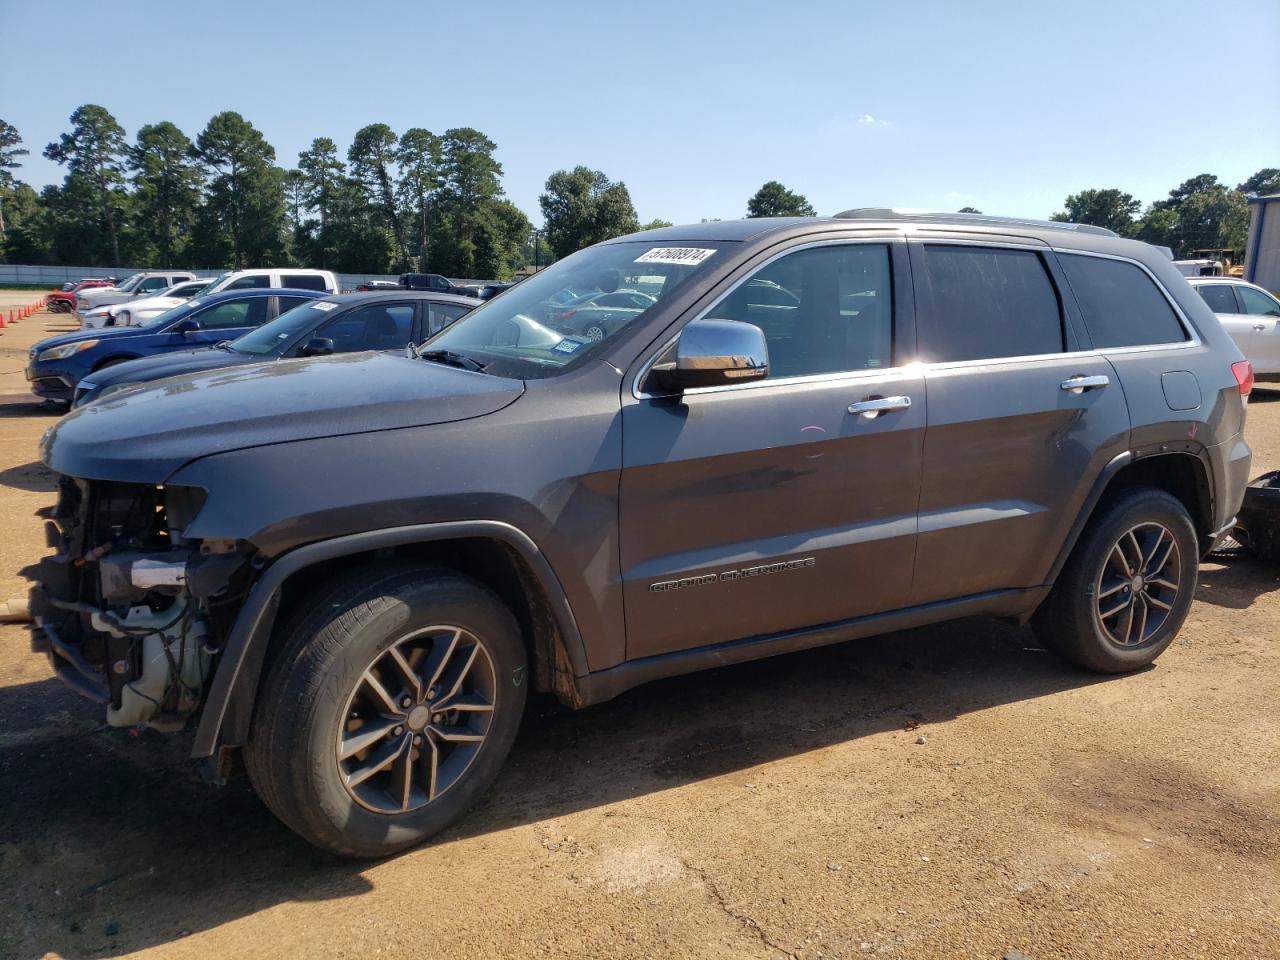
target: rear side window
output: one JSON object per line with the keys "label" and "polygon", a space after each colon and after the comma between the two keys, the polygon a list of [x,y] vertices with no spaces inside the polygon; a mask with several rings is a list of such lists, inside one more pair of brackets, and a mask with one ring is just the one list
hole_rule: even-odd
{"label": "rear side window", "polygon": [[326,279],[322,275],[306,274],[294,275],[290,274],[282,274],[281,283],[283,287],[294,289],[304,289],[322,291],[327,291]]}
{"label": "rear side window", "polygon": [[928,292],[928,306],[922,312],[919,334],[921,358],[928,362],[951,362],[1060,353],[1065,348],[1059,297],[1039,253],[1012,249],[928,244],[923,247],[923,263]]}
{"label": "rear side window", "polygon": [[279,312],[282,314],[298,306],[312,302],[311,298],[303,297],[294,297],[282,296],[278,298],[279,308]]}
{"label": "rear side window", "polygon": [[1082,313],[1095,347],[1108,348],[1176,343],[1187,340],[1187,334],[1169,302],[1148,274],[1138,266],[1124,261],[1090,256],[1059,254],[1060,260]]}
{"label": "rear side window", "polygon": [[1233,314],[1239,312],[1234,293],[1231,287],[1225,284],[1205,284],[1196,286],[1195,289],[1214,313],[1227,314]]}
{"label": "rear side window", "polygon": [[249,289],[260,288],[267,288],[271,286],[269,275],[260,274],[246,276],[236,279],[223,289],[228,290]]}

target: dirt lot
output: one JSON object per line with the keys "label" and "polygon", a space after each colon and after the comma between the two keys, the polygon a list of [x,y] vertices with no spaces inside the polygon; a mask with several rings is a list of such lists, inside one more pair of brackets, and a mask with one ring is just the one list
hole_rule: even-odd
{"label": "dirt lot", "polygon": [[[910,632],[654,684],[577,715],[544,701],[532,707],[507,770],[481,808],[434,844],[375,865],[339,862],[313,851],[274,821],[241,780],[219,790],[198,781],[178,739],[102,728],[97,709],[60,688],[20,627],[0,626],[0,955],[219,957],[591,956],[596,957],[1004,957],[1057,958],[1280,958],[1280,568],[1240,561],[1204,565],[1198,601],[1177,643],[1148,672],[1105,680],[1066,668],[1039,649],[1029,631],[983,621]],[[50,479],[36,461],[36,441],[53,420],[25,397],[20,368],[36,333],[68,324],[37,316],[0,334],[0,600],[22,591],[17,572],[44,549],[33,511],[51,500]],[[1256,474],[1280,464],[1280,396],[1259,394],[1249,415]]]}

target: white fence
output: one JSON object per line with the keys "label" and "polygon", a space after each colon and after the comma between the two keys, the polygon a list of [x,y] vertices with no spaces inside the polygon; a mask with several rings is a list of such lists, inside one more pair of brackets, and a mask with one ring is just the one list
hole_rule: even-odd
{"label": "white fence", "polygon": [[[55,288],[66,282],[78,281],[83,278],[114,277],[122,280],[134,273],[157,268],[148,267],[37,266],[0,264],[0,286],[15,285],[37,285]],[[353,290],[357,285],[373,280],[387,280],[398,283],[399,275],[370,275],[336,274],[341,290]],[[203,269],[189,270],[198,277],[213,277],[224,271]],[[481,283],[485,281],[458,280],[461,284]]]}

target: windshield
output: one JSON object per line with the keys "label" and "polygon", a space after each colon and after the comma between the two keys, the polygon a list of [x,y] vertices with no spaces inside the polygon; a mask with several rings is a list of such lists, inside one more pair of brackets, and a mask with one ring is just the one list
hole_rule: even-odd
{"label": "windshield", "polygon": [[214,278],[207,284],[199,289],[193,296],[198,297],[214,292],[214,289],[228,277],[230,276],[230,273],[224,273]]}
{"label": "windshield", "polygon": [[592,246],[556,263],[482,305],[422,345],[423,354],[442,349],[483,364],[487,373],[531,380],[554,376],[600,352],[602,343],[639,321],[647,312],[692,277],[715,267],[724,244],[701,241],[691,245],[660,245],[646,240]]}
{"label": "windshield", "polygon": [[143,275],[141,273],[130,276],[126,281],[118,285],[117,289],[121,291],[131,291],[142,282]]}
{"label": "windshield", "polygon": [[272,321],[232,341],[230,345],[236,351],[249,354],[262,355],[282,350],[299,334],[320,323],[327,314],[338,305],[328,301],[318,301],[299,306],[287,311]]}

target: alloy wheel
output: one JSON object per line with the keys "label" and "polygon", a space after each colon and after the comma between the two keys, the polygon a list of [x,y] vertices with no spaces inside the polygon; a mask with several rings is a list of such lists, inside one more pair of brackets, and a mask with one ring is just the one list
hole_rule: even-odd
{"label": "alloy wheel", "polygon": [[1117,646],[1131,648],[1150,641],[1160,630],[1171,614],[1180,591],[1181,579],[1181,557],[1176,539],[1168,528],[1158,522],[1145,522],[1129,529],[1116,541],[1103,564],[1094,583],[1096,617],[1106,638]]}
{"label": "alloy wheel", "polygon": [[492,659],[480,638],[456,626],[433,626],[405,636],[380,653],[358,678],[342,716],[336,740],[336,758],[341,781],[353,800],[376,813],[398,814],[416,810],[437,799],[460,780],[482,748],[493,718],[497,686]]}

